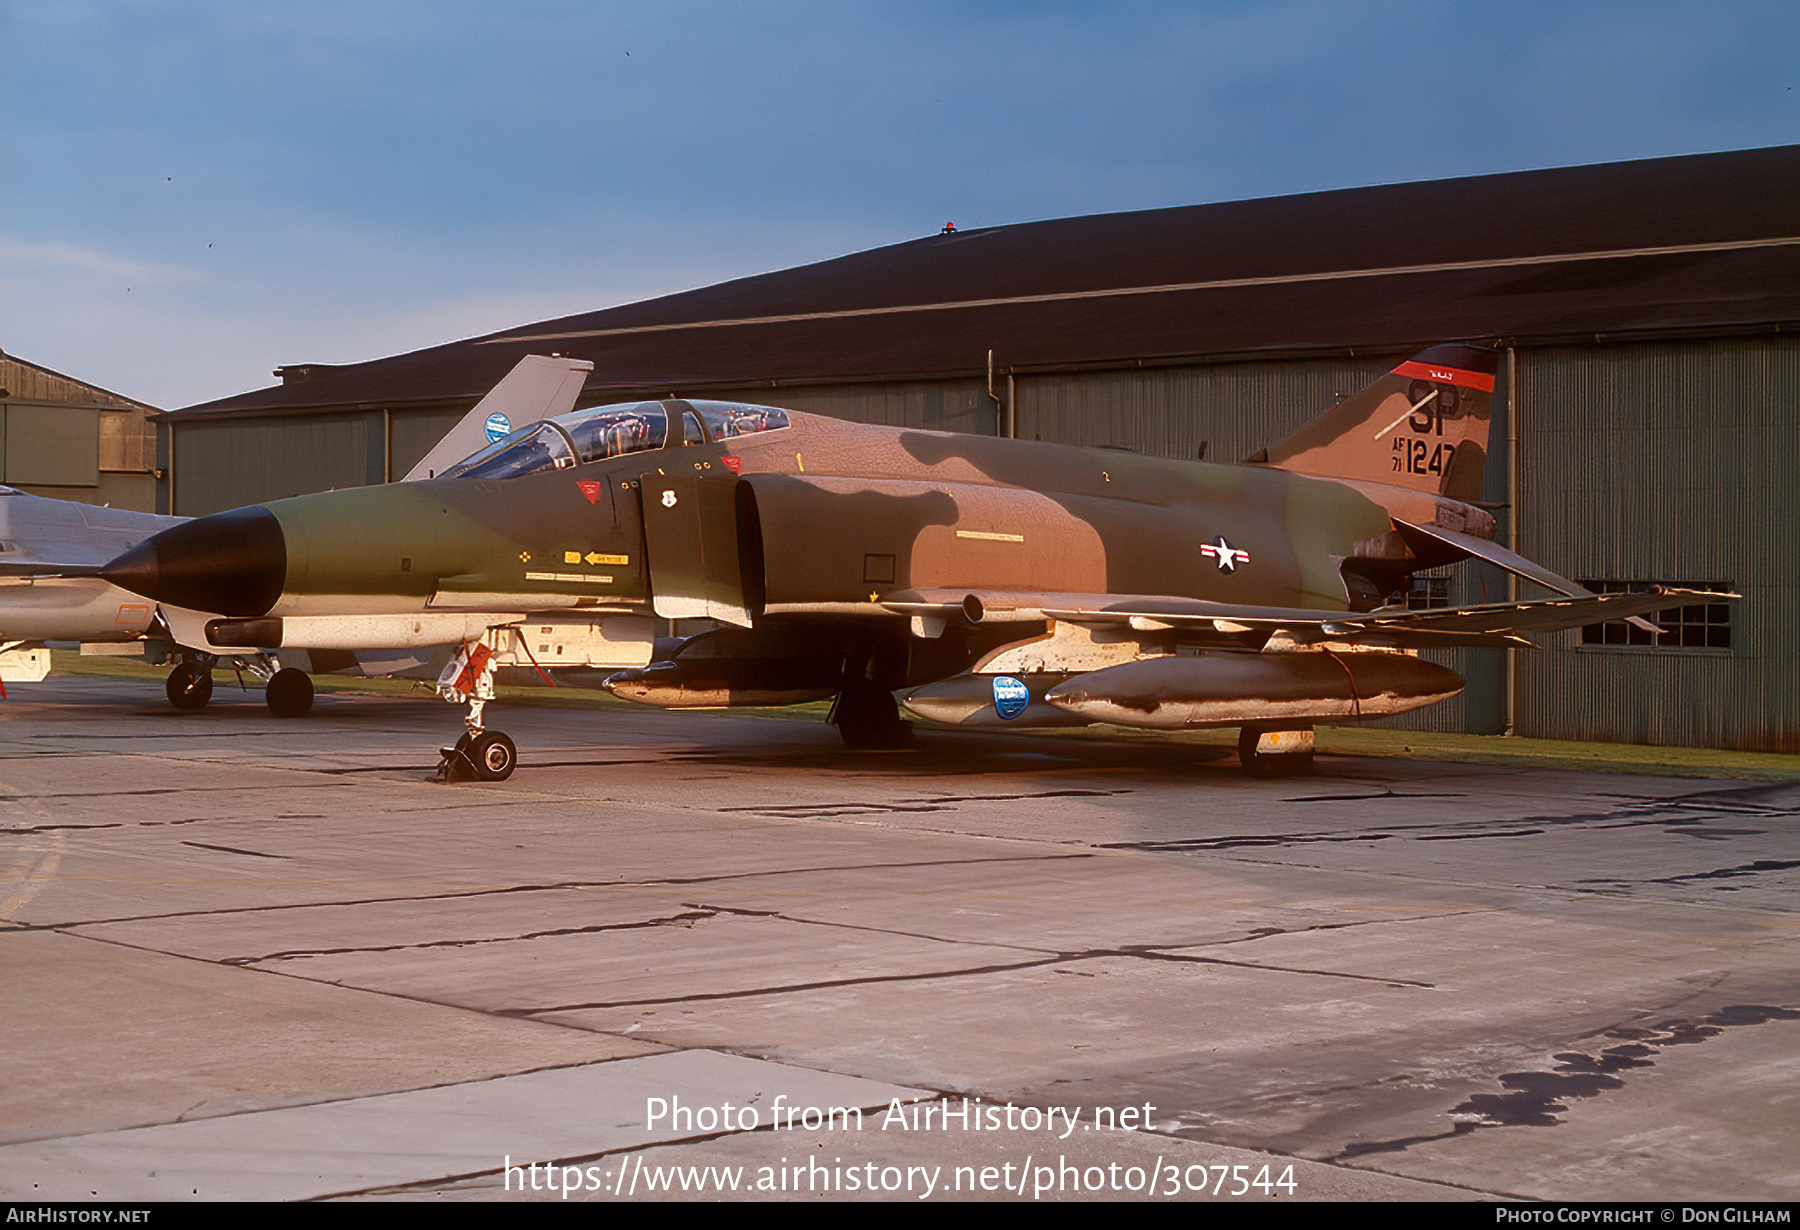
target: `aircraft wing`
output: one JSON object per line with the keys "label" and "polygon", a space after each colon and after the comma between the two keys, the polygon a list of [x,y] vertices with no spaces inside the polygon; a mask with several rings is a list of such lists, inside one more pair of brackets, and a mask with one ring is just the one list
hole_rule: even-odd
{"label": "aircraft wing", "polygon": [[1735,598],[1739,595],[1674,589],[1641,593],[1570,596],[1530,601],[1418,610],[1390,608],[1364,613],[1310,609],[1242,606],[1178,597],[1051,593],[1030,594],[999,591],[915,590],[891,594],[879,604],[888,610],[926,621],[958,617],[975,622],[1054,620],[1093,626],[1124,625],[1138,631],[1181,630],[1219,641],[1220,647],[1253,649],[1280,635],[1300,645],[1332,642],[1407,649],[1462,647],[1533,647],[1525,633],[1552,631],[1646,614],[1684,604]]}
{"label": "aircraft wing", "polygon": [[0,487],[0,576],[96,575],[99,567],[118,554],[155,533],[179,523],[181,518],[110,508],[32,495],[9,487]]}

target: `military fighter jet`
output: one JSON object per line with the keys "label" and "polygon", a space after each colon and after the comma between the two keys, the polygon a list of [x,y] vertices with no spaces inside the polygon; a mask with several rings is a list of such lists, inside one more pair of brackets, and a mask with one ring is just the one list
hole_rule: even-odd
{"label": "military fighter jet", "polygon": [[[169,702],[179,709],[202,709],[213,695],[212,670],[221,659],[266,682],[265,702],[276,716],[300,716],[310,710],[314,688],[306,673],[253,646],[208,640],[205,627],[217,614],[143,601],[96,576],[102,564],[159,531],[183,524],[186,519],[49,499],[0,486],[0,682],[42,680],[49,670],[47,641],[74,641],[86,646],[149,644],[174,664],[165,686]],[[408,472],[402,482],[431,478],[475,449],[509,433],[514,420],[529,421],[566,412],[576,400],[592,363],[549,356],[526,356]],[[336,655],[343,666],[384,674],[401,665],[425,665],[426,659],[381,652],[383,648],[363,644],[361,656]],[[287,648],[308,647],[290,640]]]}
{"label": "military fighter jet", "polygon": [[[206,632],[215,642],[346,647],[465,643],[445,690],[471,705],[465,736],[444,754],[443,772],[503,780],[517,763],[512,741],[481,723],[495,667],[588,668],[616,695],[663,707],[770,705],[835,697],[831,719],[851,746],[884,746],[910,734],[895,701],[932,722],[1003,728],[1107,722],[1148,728],[1241,727],[1240,757],[1251,771],[1278,771],[1310,762],[1313,725],[1400,713],[1454,695],[1463,680],[1416,653],[1444,646],[1529,646],[1523,634],[1654,612],[1696,597],[1682,591],[1596,596],[1493,543],[1494,518],[1478,505],[1496,363],[1493,351],[1451,344],[1423,352],[1241,466],[1184,462],[1034,442],[847,423],[766,406],[672,398],[578,410],[526,425],[428,481],[316,494],[213,515],[166,530],[113,560],[100,575],[153,600],[220,612]],[[1382,605],[1415,571],[1475,556],[1552,589],[1554,598],[1429,611]],[[659,655],[653,618],[707,617],[720,625]]]}

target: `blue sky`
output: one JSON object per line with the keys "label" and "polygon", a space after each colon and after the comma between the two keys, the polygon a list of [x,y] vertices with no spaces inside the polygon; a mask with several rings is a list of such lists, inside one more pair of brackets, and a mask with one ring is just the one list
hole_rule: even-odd
{"label": "blue sky", "polygon": [[1508,170],[1800,142],[1800,6],[1791,1],[1453,3],[1448,0],[1082,3],[684,2],[337,0],[0,0],[0,45],[8,50],[0,122],[0,349],[169,409],[266,385],[279,363],[355,361],[912,238],[953,220],[961,227]]}

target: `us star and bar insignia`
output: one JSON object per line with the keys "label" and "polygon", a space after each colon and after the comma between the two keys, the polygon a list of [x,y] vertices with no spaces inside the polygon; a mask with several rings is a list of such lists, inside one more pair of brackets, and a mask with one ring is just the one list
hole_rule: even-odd
{"label": "us star and bar insignia", "polygon": [[1221,534],[1213,543],[1201,545],[1200,550],[1203,555],[1216,560],[1221,572],[1230,573],[1235,571],[1238,565],[1250,563],[1250,552],[1233,547]]}

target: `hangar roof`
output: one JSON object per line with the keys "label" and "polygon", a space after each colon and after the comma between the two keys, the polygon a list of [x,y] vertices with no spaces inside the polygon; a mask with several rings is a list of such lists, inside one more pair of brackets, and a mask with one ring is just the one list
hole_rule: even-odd
{"label": "hangar roof", "polygon": [[173,418],[474,400],[526,354],[554,352],[595,362],[587,392],[950,377],[984,371],[989,348],[1001,369],[1022,370],[1251,355],[1398,348],[1452,339],[1542,340],[1795,326],[1800,312],[1800,146],[1783,147],[1340,190],[1266,199],[1058,219],[934,235],[807,265],[357,364],[284,367],[283,384],[175,412]]}
{"label": "hangar roof", "polygon": [[159,413],[151,406],[0,351],[0,399],[48,404]]}

